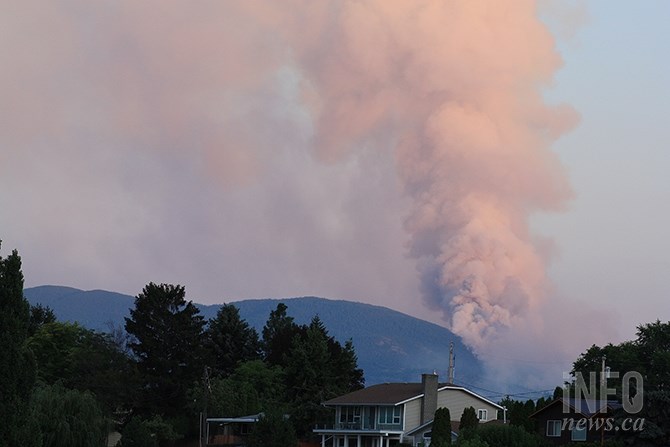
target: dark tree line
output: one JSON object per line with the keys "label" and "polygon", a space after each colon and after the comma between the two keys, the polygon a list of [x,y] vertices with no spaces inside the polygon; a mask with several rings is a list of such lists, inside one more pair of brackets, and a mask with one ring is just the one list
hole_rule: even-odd
{"label": "dark tree line", "polygon": [[[635,340],[623,342],[617,345],[609,344],[602,347],[593,345],[573,363],[572,376],[582,375],[588,383],[590,373],[594,373],[596,389],[596,394],[599,394],[603,358],[611,371],[619,373],[619,377],[607,380],[607,387],[615,389],[615,395],[607,397],[622,402],[640,392],[643,398],[643,407],[639,413],[631,415],[625,414],[623,409],[614,415],[619,418],[629,417],[644,418],[644,428],[640,431],[620,431],[616,434],[628,444],[639,445],[668,445],[670,441],[670,322],[657,321],[638,326]],[[644,378],[641,384],[631,381],[628,396],[623,393],[623,376],[630,372],[637,372]],[[574,388],[573,382],[569,387]]]}
{"label": "dark tree line", "polygon": [[57,321],[51,309],[38,305],[31,307],[23,295],[23,278],[19,254],[15,251],[6,258],[0,257],[0,392],[0,446],[69,447],[104,445],[109,430],[122,429],[124,447],[171,445],[178,439],[197,437],[199,413],[206,410],[210,416],[240,416],[265,412],[251,441],[253,445],[295,445],[296,436],[309,437],[314,423],[330,421],[331,417],[320,404],[324,400],[363,387],[364,379],[351,341],[341,343],[332,337],[317,316],[307,325],[297,325],[282,302],[271,312],[261,336],[240,317],[239,311],[234,305],[223,305],[212,320],[206,322],[193,303],[186,300],[184,286],[149,283],[137,297],[124,328],[110,328],[109,334],[93,331],[73,323]]}

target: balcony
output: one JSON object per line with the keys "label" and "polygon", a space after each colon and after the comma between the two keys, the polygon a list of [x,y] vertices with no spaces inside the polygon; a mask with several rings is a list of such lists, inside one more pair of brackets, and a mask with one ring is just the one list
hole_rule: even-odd
{"label": "balcony", "polygon": [[347,422],[345,423],[325,424],[317,425],[313,432],[373,432],[377,433],[392,432],[402,432],[402,423],[394,424],[371,423],[355,422]]}

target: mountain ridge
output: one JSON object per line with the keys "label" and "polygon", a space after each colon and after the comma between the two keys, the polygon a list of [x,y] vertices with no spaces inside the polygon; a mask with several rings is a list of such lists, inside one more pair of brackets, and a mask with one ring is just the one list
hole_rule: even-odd
{"label": "mountain ridge", "polygon": [[[458,360],[457,374],[467,378],[469,383],[478,383],[483,374],[483,367],[481,363],[459,337],[443,327],[382,306],[345,300],[338,300],[316,297],[294,297],[290,298],[267,298],[251,299],[228,302],[239,308],[241,317],[260,333],[271,311],[281,302],[286,303],[288,315],[292,316],[298,324],[307,324],[316,314],[322,320],[331,335],[340,341],[352,339],[359,361],[359,367],[364,368],[367,385],[386,382],[417,382],[421,373],[436,371],[446,379],[449,351],[449,343],[453,341]],[[51,307],[59,320],[76,322],[88,328],[106,332],[112,327],[123,326],[125,318],[134,304],[133,296],[102,290],[92,290],[86,291],[70,287],[45,285],[25,289],[24,294],[31,304],[40,304]],[[212,319],[222,304],[208,305],[195,303],[205,319]]]}

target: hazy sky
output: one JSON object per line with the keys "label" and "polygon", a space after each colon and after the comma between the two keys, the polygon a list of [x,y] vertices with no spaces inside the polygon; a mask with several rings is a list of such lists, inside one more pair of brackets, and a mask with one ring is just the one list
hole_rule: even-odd
{"label": "hazy sky", "polygon": [[670,239],[666,231],[670,226],[670,129],[667,118],[670,111],[670,60],[662,55],[670,54],[670,40],[664,30],[670,15],[670,3],[663,1],[588,1],[584,21],[571,38],[559,38],[559,46],[565,64],[549,97],[570,103],[581,115],[580,125],[558,141],[554,148],[567,168],[575,196],[567,212],[537,219],[537,229],[554,238],[559,254],[550,270],[555,283],[565,296],[617,311],[619,334],[627,339],[633,336],[636,325],[658,319],[670,320],[666,279],[670,270]]}
{"label": "hazy sky", "polygon": [[[148,281],[182,283],[194,302],[217,303],[249,298],[313,295],[380,304],[452,327],[481,349],[486,340],[504,344],[506,331],[550,335],[557,330],[575,332],[560,349],[568,358],[592,344],[632,337],[637,324],[670,317],[665,279],[670,268],[670,204],[669,105],[670,3],[663,1],[541,2],[541,22],[528,15],[533,4],[520,0],[514,7],[438,8],[435,1],[409,14],[401,3],[363,2],[360,9],[320,1],[272,9],[269,2],[27,2],[2,0],[0,20],[0,94],[0,233],[4,252],[16,247],[23,257],[26,286],[57,284],[86,289],[104,289],[136,295]],[[471,251],[478,263],[459,259]]]}

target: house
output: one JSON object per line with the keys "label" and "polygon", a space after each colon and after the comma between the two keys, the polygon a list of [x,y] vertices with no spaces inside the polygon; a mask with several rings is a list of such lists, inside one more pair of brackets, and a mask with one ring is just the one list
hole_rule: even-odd
{"label": "house", "polygon": [[608,417],[611,425],[613,412],[621,408],[621,404],[615,401],[605,401],[569,398],[559,398],[533,413],[530,417],[536,421],[538,434],[550,444],[561,445],[577,442],[598,442],[613,437],[615,427],[608,425]]}
{"label": "house", "polygon": [[463,387],[445,383],[440,384],[436,374],[423,374],[421,383],[387,383],[375,385],[337,397],[322,404],[335,410],[334,423],[327,426],[316,427],[313,432],[320,435],[322,447],[388,447],[402,443],[410,443],[415,446],[429,444],[434,415],[437,408],[445,407],[449,409],[452,419],[459,421],[464,408],[474,407],[481,422],[495,421],[503,407]]}

